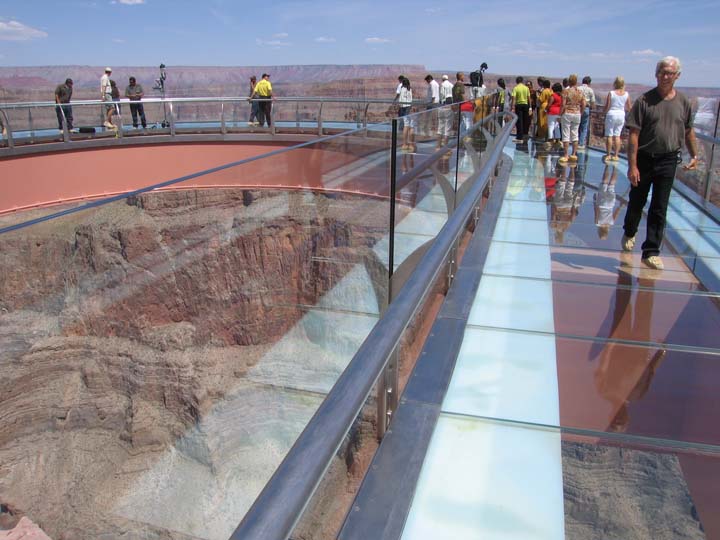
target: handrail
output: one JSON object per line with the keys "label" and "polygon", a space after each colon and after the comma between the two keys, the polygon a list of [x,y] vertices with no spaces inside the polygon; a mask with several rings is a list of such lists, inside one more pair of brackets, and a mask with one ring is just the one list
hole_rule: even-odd
{"label": "handrail", "polygon": [[360,412],[375,383],[398,344],[403,333],[429,293],[457,239],[473,213],[509,137],[510,131],[517,120],[513,114],[511,121],[506,123],[488,160],[477,177],[485,180],[476,182],[442,229],[413,272],[412,277],[389,306],[381,320],[374,327],[258,497],[229,540],[285,540],[292,532],[348,431]]}
{"label": "handrail", "polygon": [[[279,102],[339,103],[386,104],[394,104],[396,100],[385,98],[348,98],[313,96],[288,96],[286,97],[274,97],[272,101]],[[234,102],[245,103],[251,101],[264,101],[258,98],[252,99],[245,97],[178,97],[176,98],[143,98],[140,103],[146,104],[151,103],[223,103]],[[43,101],[41,102],[28,102],[0,103],[0,109],[53,108],[58,105],[53,101]],[[67,104],[72,106],[81,105],[104,105],[109,102],[101,100],[76,100]],[[413,100],[413,105],[422,105],[430,103],[424,99]],[[122,97],[119,101],[114,101],[111,103],[138,103]]]}

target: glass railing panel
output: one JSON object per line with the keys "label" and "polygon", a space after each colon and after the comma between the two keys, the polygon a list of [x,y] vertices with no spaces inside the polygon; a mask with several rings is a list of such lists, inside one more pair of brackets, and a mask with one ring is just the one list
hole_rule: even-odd
{"label": "glass railing panel", "polygon": [[180,534],[211,539],[227,539],[383,311],[388,297],[388,265],[373,250],[389,233],[388,177],[390,140],[387,131],[355,132],[63,216],[0,235],[0,342],[3,376],[0,382],[0,416],[11,419],[0,432],[0,463],[13,463],[12,475],[3,477],[3,502],[42,525],[53,539],[68,529],[57,516],[72,513],[75,538]]}
{"label": "glass railing panel", "polygon": [[222,106],[220,102],[192,101],[177,101],[172,104],[173,115],[176,131],[185,133],[192,132],[212,131],[217,132],[220,128],[222,112]]}

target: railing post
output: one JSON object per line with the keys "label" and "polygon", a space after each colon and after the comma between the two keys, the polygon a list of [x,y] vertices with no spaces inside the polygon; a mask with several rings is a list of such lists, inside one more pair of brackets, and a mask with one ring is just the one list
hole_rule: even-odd
{"label": "railing post", "polygon": [[318,134],[321,135],[323,134],[322,113],[323,107],[323,103],[321,100],[320,104],[318,116]]}
{"label": "railing post", "polygon": [[65,113],[64,107],[60,105],[56,106],[59,107],[61,112],[62,123],[63,129],[63,141],[67,144],[70,140],[70,136],[68,127],[67,123],[67,119]]}
{"label": "railing post", "polygon": [[220,117],[221,123],[221,132],[222,136],[227,134],[227,130],[225,121],[224,106],[224,102],[221,102],[221,119]]}
{"label": "railing post", "polygon": [[174,137],[176,133],[173,105],[172,101],[168,104],[170,113],[169,117],[170,131],[171,138],[172,137]]}
{"label": "railing post", "polygon": [[116,127],[116,135],[119,139],[123,137],[123,122],[122,118],[121,109],[119,102],[116,102],[115,106],[117,115],[118,123]]}
{"label": "railing post", "polygon": [[[398,386],[399,378],[397,357],[398,353],[396,349],[378,380],[377,409],[377,420],[378,440],[382,439],[387,429],[393,413],[396,409],[398,400]],[[388,267],[388,304],[392,303],[393,295],[394,251],[397,187],[397,144],[398,122],[397,118],[393,118],[391,122],[390,188],[389,238]]]}
{"label": "railing post", "polygon": [[364,114],[363,121],[363,128],[367,129],[368,125],[368,112],[370,104],[369,102],[365,104]]}
{"label": "railing post", "polygon": [[34,139],[35,134],[34,132],[34,128],[31,110],[32,109],[28,108],[28,125],[30,133],[30,140],[31,144],[35,142]]}
{"label": "railing post", "polygon": [[300,127],[300,114],[299,101],[296,101],[296,129],[300,130],[299,129]]}

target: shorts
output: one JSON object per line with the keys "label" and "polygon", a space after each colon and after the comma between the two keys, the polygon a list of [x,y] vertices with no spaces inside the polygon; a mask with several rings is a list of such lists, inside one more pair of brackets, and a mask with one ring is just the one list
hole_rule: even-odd
{"label": "shorts", "polygon": [[446,137],[450,136],[453,130],[453,112],[451,109],[451,107],[445,106],[438,111],[438,128],[437,133],[439,136]]}
{"label": "shorts", "polygon": [[403,119],[401,122],[403,127],[415,128],[415,118],[409,115],[412,107],[400,107],[399,110],[398,117]]}
{"label": "shorts", "polygon": [[623,112],[618,114],[611,112],[606,115],[605,120],[605,137],[620,137],[625,121],[625,116]]}
{"label": "shorts", "polygon": [[570,142],[577,143],[579,138],[578,135],[580,121],[581,117],[580,113],[566,113],[561,116],[562,142]]}

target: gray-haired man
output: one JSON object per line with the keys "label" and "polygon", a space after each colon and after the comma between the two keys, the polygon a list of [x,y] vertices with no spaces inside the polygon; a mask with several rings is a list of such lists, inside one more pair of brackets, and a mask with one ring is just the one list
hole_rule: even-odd
{"label": "gray-haired man", "polygon": [[692,158],[685,169],[695,169],[697,165],[697,146],[692,124],[692,114],[690,102],[686,96],[674,89],[674,85],[681,72],[681,64],[678,58],[668,56],[657,62],[655,75],[658,85],[638,98],[626,118],[626,126],[630,132],[628,144],[628,178],[632,185],[624,223],[623,251],[631,251],[635,244],[635,238],[651,185],[652,195],[647,220],[647,234],[642,246],[642,262],[652,269],[663,269],[664,265],[659,255],[664,233],[667,208],[677,165],[680,161],[681,149],[684,142]]}

